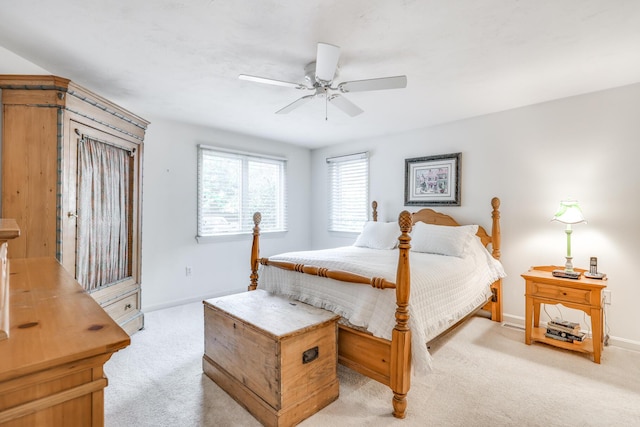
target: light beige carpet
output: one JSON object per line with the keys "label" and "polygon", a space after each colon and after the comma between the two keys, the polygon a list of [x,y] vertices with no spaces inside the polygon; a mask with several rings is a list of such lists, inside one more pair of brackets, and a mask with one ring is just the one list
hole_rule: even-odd
{"label": "light beige carpet", "polygon": [[[427,378],[414,379],[409,393],[407,419],[397,420],[391,416],[391,393],[389,389],[344,367],[339,366],[340,398],[299,425],[307,427],[319,426],[640,426],[640,353],[614,347],[605,348],[600,366],[592,362],[587,356],[538,344],[524,345],[524,332],[475,316],[455,330],[431,345],[435,369]],[[105,367],[109,382],[105,395],[106,427],[139,426],[260,426],[258,422],[214,383],[202,374],[201,359],[203,352],[203,307],[200,302],[147,313],[144,329],[133,336],[131,346],[115,354]]]}

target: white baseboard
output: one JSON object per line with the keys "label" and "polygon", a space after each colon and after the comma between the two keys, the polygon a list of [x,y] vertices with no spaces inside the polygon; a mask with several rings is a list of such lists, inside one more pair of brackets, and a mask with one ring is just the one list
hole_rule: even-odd
{"label": "white baseboard", "polygon": [[[614,346],[640,352],[640,342],[620,337],[610,336],[608,342],[609,346]],[[524,328],[525,324],[524,317],[516,316],[507,314],[503,314],[503,323],[514,325],[520,328]]]}
{"label": "white baseboard", "polygon": [[610,336],[609,341],[609,346],[614,346],[640,352],[640,342],[623,338],[618,337]]}
{"label": "white baseboard", "polygon": [[241,292],[248,290],[244,287],[236,290],[229,290],[212,294],[203,295],[198,297],[193,297],[187,298],[180,300],[176,300],[166,303],[147,306],[143,304],[142,311],[145,312],[149,312],[173,307],[196,302],[204,301],[204,300],[218,297]]}

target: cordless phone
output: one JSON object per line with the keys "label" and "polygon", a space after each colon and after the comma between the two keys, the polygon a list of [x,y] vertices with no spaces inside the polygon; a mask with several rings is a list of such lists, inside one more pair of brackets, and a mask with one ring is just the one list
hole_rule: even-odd
{"label": "cordless phone", "polygon": [[590,257],[590,267],[589,272],[584,273],[585,277],[591,278],[594,279],[603,279],[606,275],[597,271],[597,257]]}

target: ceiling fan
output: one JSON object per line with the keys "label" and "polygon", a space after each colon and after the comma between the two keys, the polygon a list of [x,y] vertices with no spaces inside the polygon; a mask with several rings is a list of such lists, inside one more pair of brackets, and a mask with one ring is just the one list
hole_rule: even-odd
{"label": "ceiling fan", "polygon": [[326,106],[329,102],[353,118],[364,111],[342,95],[344,93],[390,89],[405,88],[407,84],[406,75],[342,82],[334,86],[334,80],[337,76],[340,47],[325,43],[318,43],[316,61],[309,63],[305,68],[305,78],[307,84],[296,83],[243,74],[238,77],[242,80],[312,91],[314,93],[300,98],[276,112],[276,114],[285,114],[291,112],[315,98],[325,98],[325,112]]}

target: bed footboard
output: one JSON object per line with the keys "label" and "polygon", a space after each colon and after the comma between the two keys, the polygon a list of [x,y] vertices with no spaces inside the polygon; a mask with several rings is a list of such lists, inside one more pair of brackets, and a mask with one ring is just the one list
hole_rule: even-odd
{"label": "bed footboard", "polygon": [[[375,357],[365,358],[350,358],[348,353],[362,345],[369,346],[374,344],[372,336],[365,337],[341,333],[342,351],[339,357],[342,363],[390,387],[394,395],[392,400],[394,417],[405,418],[407,404],[406,397],[410,387],[411,365],[411,332],[408,324],[409,320],[410,268],[409,264],[410,254],[410,231],[412,227],[412,214],[403,210],[398,219],[400,228],[398,264],[395,284],[381,278],[370,278],[343,271],[338,271],[281,261],[273,261],[259,257],[259,242],[261,214],[256,212],[253,217],[254,225],[251,258],[251,270],[249,290],[256,290],[258,283],[258,268],[260,264],[321,276],[352,283],[368,284],[376,288],[384,289],[391,288],[396,290],[396,324],[392,332],[391,342],[382,339],[376,346],[378,352]],[[375,361],[379,359],[386,361],[381,366]]]}

